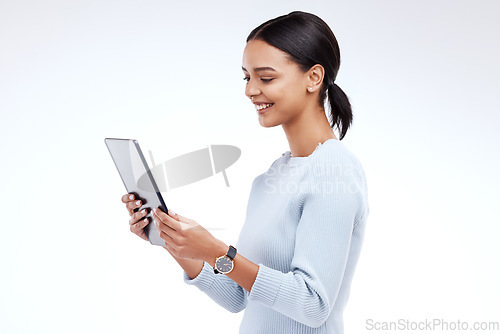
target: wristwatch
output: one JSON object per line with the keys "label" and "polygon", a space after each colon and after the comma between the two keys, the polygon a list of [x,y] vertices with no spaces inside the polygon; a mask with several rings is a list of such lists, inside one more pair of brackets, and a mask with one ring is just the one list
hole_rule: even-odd
{"label": "wristwatch", "polygon": [[221,256],[217,258],[215,262],[214,273],[217,274],[221,273],[222,274],[227,274],[231,272],[233,270],[234,266],[234,259],[236,255],[237,251],[235,247],[229,245],[229,249],[226,255]]}

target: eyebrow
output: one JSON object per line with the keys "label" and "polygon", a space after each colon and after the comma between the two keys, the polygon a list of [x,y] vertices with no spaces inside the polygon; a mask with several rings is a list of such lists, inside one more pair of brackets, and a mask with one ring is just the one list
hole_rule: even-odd
{"label": "eyebrow", "polygon": [[[270,67],[259,67],[254,69],[255,72],[269,71],[273,71],[275,72],[276,70],[274,68]],[[242,66],[242,70],[247,71],[248,73],[247,69]]]}

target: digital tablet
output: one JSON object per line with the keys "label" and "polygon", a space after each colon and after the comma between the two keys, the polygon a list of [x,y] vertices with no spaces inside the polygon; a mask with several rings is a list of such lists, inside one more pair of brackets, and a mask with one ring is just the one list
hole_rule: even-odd
{"label": "digital tablet", "polygon": [[[163,175],[163,173],[156,173],[152,172],[147,163],[137,141],[133,139],[105,138],[105,143],[109,151],[128,193],[134,194],[136,199],[142,200],[142,206],[133,210],[136,212],[144,208],[148,208],[147,216],[150,222],[144,229],[145,232],[151,244],[161,246],[165,246],[164,240],[160,236],[153,221],[151,209],[155,208],[159,208],[164,212],[168,212],[165,204],[153,175]],[[160,164],[158,168],[162,168]]]}

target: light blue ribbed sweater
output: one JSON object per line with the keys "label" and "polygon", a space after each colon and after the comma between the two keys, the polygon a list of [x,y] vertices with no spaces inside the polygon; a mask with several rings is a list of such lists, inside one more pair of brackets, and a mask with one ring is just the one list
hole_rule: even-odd
{"label": "light blue ribbed sweater", "polygon": [[206,261],[200,274],[192,280],[184,271],[184,282],[196,286],[223,307],[232,312],[245,311],[240,328],[240,334],[255,333],[343,333],[343,313],[349,294],[351,283],[362,245],[369,209],[367,197],[367,186],[364,171],[358,159],[337,139],[329,139],[316,147],[315,151],[307,157],[291,157],[289,150],[272,163],[268,171],[256,177],[253,182],[247,208],[246,219],[235,246],[240,254],[259,265],[259,270],[250,294],[228,277],[221,274],[214,274],[212,267]]}

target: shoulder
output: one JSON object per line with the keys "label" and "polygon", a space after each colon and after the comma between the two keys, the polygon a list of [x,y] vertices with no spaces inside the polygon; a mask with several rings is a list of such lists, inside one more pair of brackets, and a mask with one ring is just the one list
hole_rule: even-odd
{"label": "shoulder", "polygon": [[302,182],[304,191],[300,194],[299,202],[304,203],[308,201],[317,201],[323,205],[324,209],[328,210],[328,207],[351,212],[355,215],[356,220],[363,216],[368,207],[367,200],[367,189],[366,180],[363,168],[358,158],[342,143],[335,142],[321,148],[308,162],[304,167],[306,168]]}
{"label": "shoulder", "polygon": [[341,142],[337,140],[330,140],[325,143],[317,153],[313,155],[306,165],[307,173],[307,178],[318,178],[324,181],[335,179],[355,179],[361,182],[365,182],[364,171],[362,165],[357,156],[353,153]]}
{"label": "shoulder", "polygon": [[257,182],[269,175],[273,175],[276,173],[276,169],[280,167],[279,166],[283,164],[285,154],[282,154],[280,157],[274,160],[266,171],[256,176],[253,181],[252,184],[253,185]]}

